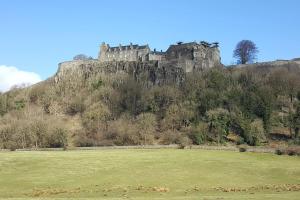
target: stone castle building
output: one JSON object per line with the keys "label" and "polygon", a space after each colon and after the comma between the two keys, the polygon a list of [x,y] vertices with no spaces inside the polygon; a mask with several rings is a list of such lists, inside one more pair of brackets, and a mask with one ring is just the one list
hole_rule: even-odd
{"label": "stone castle building", "polygon": [[124,46],[120,45],[116,47],[110,47],[109,44],[102,43],[100,47],[99,58],[99,60],[103,62],[120,61],[140,61],[145,62],[143,61],[157,60],[161,60],[162,54],[160,54],[156,52],[152,52],[149,47],[149,45],[143,45],[141,46],[132,44]]}
{"label": "stone castle building", "polygon": [[185,43],[179,42],[170,46],[165,52],[153,50],[152,51],[148,45],[134,45],[132,44],[124,46],[120,45],[116,47],[110,47],[108,44],[102,43],[98,57],[98,59],[76,60],[68,61],[60,63],[58,71],[55,77],[55,82],[58,82],[69,76],[67,75],[72,73],[72,77],[81,77],[84,79],[93,73],[118,74],[127,74],[133,77],[137,81],[142,81],[148,85],[178,84],[179,85],[183,83],[187,72],[191,72],[207,68],[222,66],[220,56],[220,54],[217,43],[210,44],[206,42],[195,42]]}
{"label": "stone castle building", "polygon": [[120,45],[116,47],[110,47],[109,44],[102,43],[100,47],[99,57],[98,58],[100,62],[112,62],[131,61],[139,62],[158,61],[160,65],[171,65],[183,68],[187,72],[200,68],[208,68],[221,65],[220,53],[218,47],[218,43],[214,43],[210,44],[203,41],[199,43],[195,42],[185,43],[179,42],[176,44],[170,45],[166,52],[151,51],[148,45],[141,45],[141,46],[132,44],[124,46]]}

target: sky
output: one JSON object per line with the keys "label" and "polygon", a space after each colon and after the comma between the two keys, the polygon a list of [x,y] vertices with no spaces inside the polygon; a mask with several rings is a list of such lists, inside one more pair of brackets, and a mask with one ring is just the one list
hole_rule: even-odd
{"label": "sky", "polygon": [[231,55],[238,41],[245,39],[253,40],[259,48],[258,61],[269,61],[279,59],[289,59],[300,57],[300,19],[299,12],[300,0],[101,0],[53,0],[49,1],[31,0],[0,0],[0,91],[9,86],[2,86],[5,78],[6,85],[18,84],[23,78],[16,78],[18,74],[26,74],[26,78],[32,76],[32,83],[46,79],[57,72],[58,63],[72,59],[76,55],[82,53],[96,58],[99,50],[99,45],[104,42],[114,45],[134,43],[141,44],[149,44],[150,48],[165,51],[169,45],[181,41],[185,42],[205,40],[211,42],[218,41],[220,45],[222,63],[226,65],[234,64],[235,60]]}

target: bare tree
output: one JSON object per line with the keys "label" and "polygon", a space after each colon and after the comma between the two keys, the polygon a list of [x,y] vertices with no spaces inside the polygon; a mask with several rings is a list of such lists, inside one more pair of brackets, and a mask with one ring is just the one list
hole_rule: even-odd
{"label": "bare tree", "polygon": [[75,56],[74,55],[73,60],[89,60],[94,59],[90,56],[88,56],[84,54],[79,54]]}
{"label": "bare tree", "polygon": [[252,63],[256,58],[258,51],[258,49],[255,43],[249,40],[242,40],[237,44],[233,54],[233,56],[237,59],[237,63],[240,64]]}

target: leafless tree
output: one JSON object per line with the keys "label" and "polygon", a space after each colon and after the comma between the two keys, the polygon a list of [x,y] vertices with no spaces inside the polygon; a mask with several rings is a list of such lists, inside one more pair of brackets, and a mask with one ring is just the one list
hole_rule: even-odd
{"label": "leafless tree", "polygon": [[252,63],[256,58],[257,57],[258,49],[255,43],[249,40],[242,40],[237,44],[235,49],[233,55],[237,60],[237,63],[240,64]]}
{"label": "leafless tree", "polygon": [[93,59],[93,58],[84,54],[79,54],[75,56],[74,55],[73,60],[89,60]]}

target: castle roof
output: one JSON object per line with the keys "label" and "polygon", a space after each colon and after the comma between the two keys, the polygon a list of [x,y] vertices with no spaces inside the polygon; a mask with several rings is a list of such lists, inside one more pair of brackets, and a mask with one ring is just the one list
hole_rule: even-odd
{"label": "castle roof", "polygon": [[168,49],[166,50],[168,51],[179,50],[184,48],[186,49],[191,48],[195,48],[193,47],[198,46],[200,45],[196,42],[190,42],[188,43],[183,43],[170,45]]}
{"label": "castle roof", "polygon": [[119,46],[111,47],[108,49],[115,50],[120,50],[120,47],[122,51],[123,50],[130,49],[132,47],[134,49],[140,49],[138,50],[147,49],[150,47],[147,45],[141,45],[141,46],[136,44],[135,45],[131,45]]}
{"label": "castle roof", "polygon": [[160,55],[164,55],[165,53],[166,52],[158,51],[151,51],[151,54]]}

